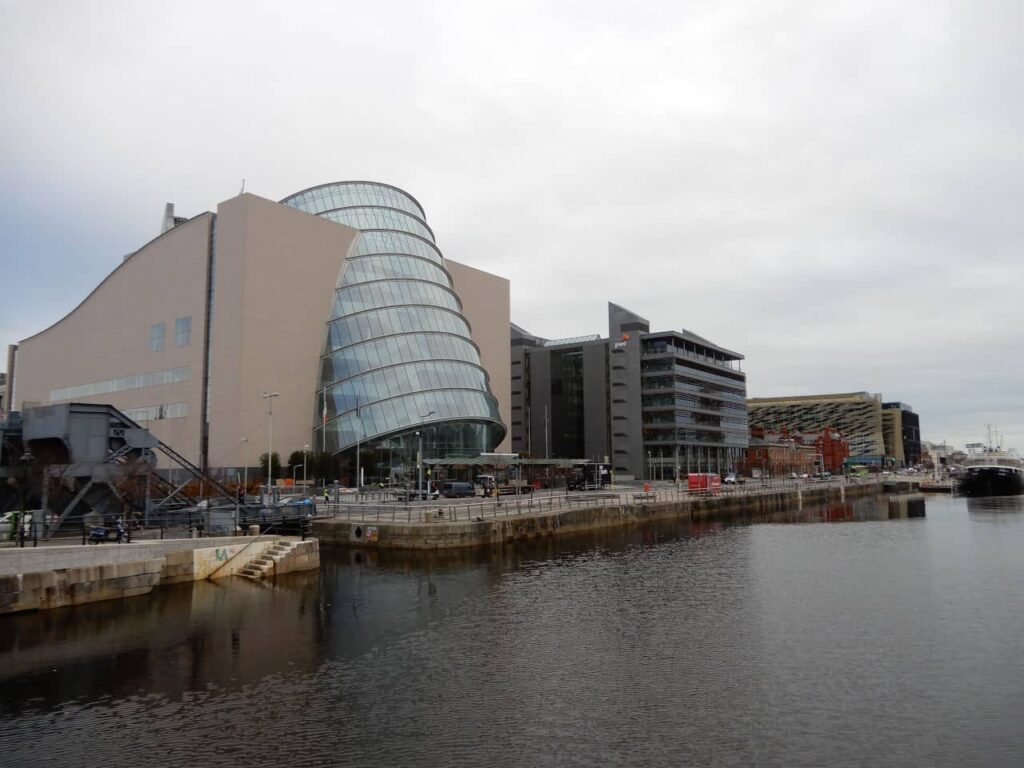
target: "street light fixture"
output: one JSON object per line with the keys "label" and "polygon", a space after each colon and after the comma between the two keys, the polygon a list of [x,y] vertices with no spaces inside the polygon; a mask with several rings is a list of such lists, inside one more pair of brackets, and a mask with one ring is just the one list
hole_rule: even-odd
{"label": "street light fixture", "polygon": [[417,495],[423,499],[423,444],[422,425],[425,419],[437,412],[433,410],[425,414],[420,414],[421,424],[421,429],[416,432],[419,439],[418,465]]}
{"label": "street light fixture", "polygon": [[[25,536],[24,535],[25,527],[27,487],[28,485],[30,465],[34,457],[27,447],[20,458],[20,460],[24,465],[24,471],[23,482],[21,486],[21,511],[18,520],[19,533],[18,538],[21,546],[24,547]],[[36,521],[32,520],[32,530],[35,531]],[[34,545],[35,547],[35,536],[33,536]]]}
{"label": "street light fixture", "polygon": [[[246,458],[243,453],[242,457],[243,463],[243,503],[245,500],[245,496],[247,493],[247,472],[248,466]],[[248,442],[248,437],[242,437],[239,441],[240,446]]]}
{"label": "street light fixture", "polygon": [[361,447],[361,440],[363,429],[360,407],[360,400],[358,395],[356,395],[356,418],[357,424],[356,457],[356,469],[355,486],[357,494],[357,501],[360,499],[359,494],[361,490],[362,483],[360,457]]}
{"label": "street light fixture", "polygon": [[272,477],[273,473],[272,456],[272,438],[273,432],[272,409],[273,398],[280,396],[280,392],[263,392],[262,397],[268,401],[268,443],[267,466],[267,473],[266,478],[267,484],[266,505],[270,506],[272,502]]}

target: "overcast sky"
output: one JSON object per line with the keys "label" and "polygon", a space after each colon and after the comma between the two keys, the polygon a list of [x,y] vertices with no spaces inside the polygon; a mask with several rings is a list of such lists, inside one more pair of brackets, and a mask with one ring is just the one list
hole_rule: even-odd
{"label": "overcast sky", "polygon": [[34,334],[67,313],[127,254],[157,235],[165,201],[189,217],[245,190],[276,200],[308,186],[335,180],[366,179],[396,184],[420,200],[445,255],[511,279],[513,321],[541,337],[606,334],[609,299],[648,318],[654,330],[687,328],[744,355],[751,397],[868,390],[911,404],[920,415],[924,439],[959,443],[983,439],[989,422],[1008,446],[1024,449],[1024,285],[1022,8],[1021,0],[792,2],[786,0],[425,2],[60,2],[0,0],[0,91],[4,117],[0,124],[0,346]]}

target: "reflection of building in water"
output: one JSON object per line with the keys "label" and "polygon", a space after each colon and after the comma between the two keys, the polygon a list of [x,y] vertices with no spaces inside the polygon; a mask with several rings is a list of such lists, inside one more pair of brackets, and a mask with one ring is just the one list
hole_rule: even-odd
{"label": "reflection of building in water", "polygon": [[896,496],[888,498],[889,514],[889,519],[916,518],[925,516],[925,499],[923,495],[917,494],[912,495]]}
{"label": "reflection of building in water", "polygon": [[1024,513],[1024,495],[1012,495],[1014,496],[991,497],[966,497],[968,511],[973,515],[991,515],[992,519],[1011,519],[1014,513]]}
{"label": "reflection of building in water", "polygon": [[95,603],[5,619],[0,648],[4,663],[0,665],[0,712],[10,703],[41,697],[49,706],[81,696],[129,695],[142,691],[180,696],[183,692],[214,686],[229,688],[268,674],[313,670],[317,657],[317,576],[316,572],[281,575],[273,588],[237,579],[215,584],[204,581],[158,589],[144,599]]}

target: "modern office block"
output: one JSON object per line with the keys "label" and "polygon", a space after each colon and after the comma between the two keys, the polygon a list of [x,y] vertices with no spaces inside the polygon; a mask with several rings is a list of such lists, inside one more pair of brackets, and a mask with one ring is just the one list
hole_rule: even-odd
{"label": "modern office block", "polygon": [[766,398],[752,398],[747,401],[751,426],[770,432],[819,432],[827,428],[834,428],[848,442],[851,459],[874,456],[881,459],[886,453],[883,431],[881,397],[865,392]]}
{"label": "modern office block", "polygon": [[886,448],[886,454],[894,458],[898,466],[915,466],[921,462],[920,418],[909,405],[899,402],[882,402],[883,437]]}
{"label": "modern office block", "polygon": [[571,458],[610,462],[618,478],[670,479],[691,471],[730,471],[748,444],[745,375],[740,368],[742,356],[687,331],[650,332],[648,321],[620,306],[609,303],[609,338],[596,335],[567,339],[546,340],[512,325],[511,351],[512,385],[511,450],[536,458]]}

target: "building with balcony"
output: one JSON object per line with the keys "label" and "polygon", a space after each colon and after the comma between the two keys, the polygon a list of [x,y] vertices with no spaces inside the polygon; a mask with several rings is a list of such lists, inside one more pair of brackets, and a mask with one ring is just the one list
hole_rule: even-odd
{"label": "building with balcony", "polygon": [[125,258],[76,308],[52,326],[19,343],[8,357],[12,407],[75,401],[112,404],[202,469],[252,467],[269,447],[282,456],[305,448],[344,457],[350,467],[358,444],[367,481],[410,469],[422,441],[424,459],[475,455],[507,445],[509,287],[508,280],[443,258],[419,201],[397,187],[371,182],[341,182],[306,189],[276,202],[247,193],[223,202],[215,210],[184,219],[167,210],[162,234]]}
{"label": "building with balcony", "polygon": [[671,479],[692,471],[732,472],[748,444],[745,375],[741,368],[742,355],[719,346],[687,330],[651,332],[649,321],[616,304],[609,303],[609,337],[592,336],[550,340],[535,336],[513,325],[511,343],[511,424],[512,450],[536,458],[581,458],[610,463],[618,479]]}

